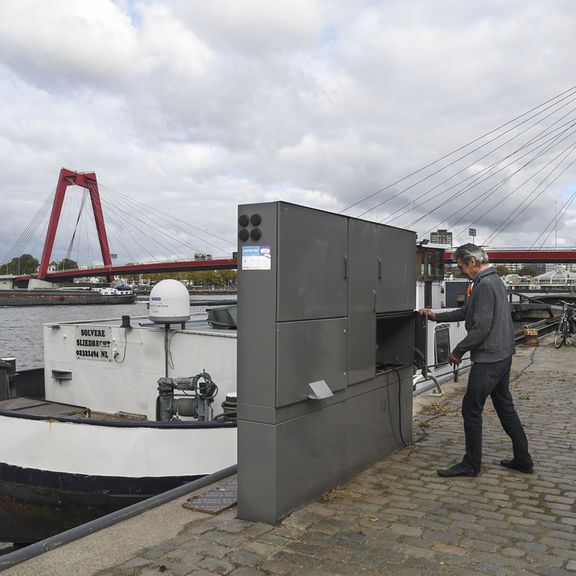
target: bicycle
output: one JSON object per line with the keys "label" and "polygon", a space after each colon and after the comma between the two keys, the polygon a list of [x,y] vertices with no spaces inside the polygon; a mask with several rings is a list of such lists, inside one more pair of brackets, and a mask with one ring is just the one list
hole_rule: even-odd
{"label": "bicycle", "polygon": [[569,339],[576,334],[576,304],[562,301],[563,311],[561,318],[554,337],[554,345],[556,349],[562,348],[561,346],[566,344]]}

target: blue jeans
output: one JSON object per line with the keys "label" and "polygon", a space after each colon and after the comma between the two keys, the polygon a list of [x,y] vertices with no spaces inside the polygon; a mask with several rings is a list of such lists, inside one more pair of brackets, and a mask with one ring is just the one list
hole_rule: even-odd
{"label": "blue jeans", "polygon": [[490,396],[504,431],[512,440],[514,459],[520,466],[529,467],[533,465],[528,449],[528,441],[521,422],[515,408],[509,389],[509,379],[512,357],[504,360],[492,363],[473,363],[469,376],[467,389],[462,404],[462,413],[463,417],[466,443],[466,453],[463,460],[468,465],[476,472],[480,472],[482,455],[482,415],[486,399]]}

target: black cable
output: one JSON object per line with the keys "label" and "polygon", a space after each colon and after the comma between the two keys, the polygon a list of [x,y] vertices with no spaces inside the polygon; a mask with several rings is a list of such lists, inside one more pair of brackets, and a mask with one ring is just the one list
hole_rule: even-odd
{"label": "black cable", "polygon": [[[392,366],[392,369],[395,373],[397,377],[398,383],[398,414],[399,422],[398,429],[400,437],[401,444],[406,447],[410,445],[405,439],[403,435],[402,428],[403,413],[402,404],[402,384],[401,379],[398,368]],[[390,407],[389,392],[389,386],[386,386],[388,399],[388,404]]]}

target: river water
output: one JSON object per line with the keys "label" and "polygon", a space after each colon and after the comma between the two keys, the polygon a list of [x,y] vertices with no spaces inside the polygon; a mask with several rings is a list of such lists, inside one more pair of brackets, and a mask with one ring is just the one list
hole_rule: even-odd
{"label": "river water", "polygon": [[[132,304],[102,305],[71,305],[49,306],[11,307],[0,307],[0,357],[16,357],[17,370],[43,367],[43,325],[54,322],[77,321],[108,319],[119,319],[123,315],[134,317],[148,315],[147,302],[136,302]],[[208,297],[216,306],[219,300],[229,300],[234,297],[228,295]],[[191,306],[192,314],[206,311],[206,306]],[[206,301],[208,296],[191,296],[191,304],[195,301]]]}

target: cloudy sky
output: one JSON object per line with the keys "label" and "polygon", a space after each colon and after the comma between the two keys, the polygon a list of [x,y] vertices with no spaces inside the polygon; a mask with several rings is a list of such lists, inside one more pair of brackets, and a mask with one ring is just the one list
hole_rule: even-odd
{"label": "cloudy sky", "polygon": [[[576,165],[570,165],[570,133],[549,133],[557,139],[529,164],[543,171],[522,177],[515,171],[525,160],[498,166],[509,178],[487,196],[480,195],[499,179],[467,191],[457,187],[492,164],[480,151],[418,186],[401,178],[573,87],[576,46],[576,4],[571,0],[330,0],[212,0],[205,2],[182,0],[0,0],[0,195],[1,199],[0,258],[6,256],[54,188],[61,168],[95,172],[110,207],[110,226],[121,221],[120,208],[143,203],[196,227],[197,239],[184,231],[176,232],[197,249],[223,254],[235,248],[237,203],[283,200],[339,212],[367,197],[344,213],[356,216],[377,205],[363,217],[416,229],[422,237],[436,227],[467,230],[476,227],[479,241],[498,246],[531,246],[555,214],[562,213],[557,226],[548,229],[547,245],[576,246],[576,209],[561,210],[575,189]],[[136,245],[126,248],[131,226],[124,220],[125,234],[111,233],[112,248],[122,261],[147,258]],[[158,256],[175,256],[178,250],[165,244],[150,249]],[[421,198],[433,188],[441,195],[425,204]],[[553,173],[551,163],[563,149],[566,155]],[[39,254],[38,242],[26,249]]]}

